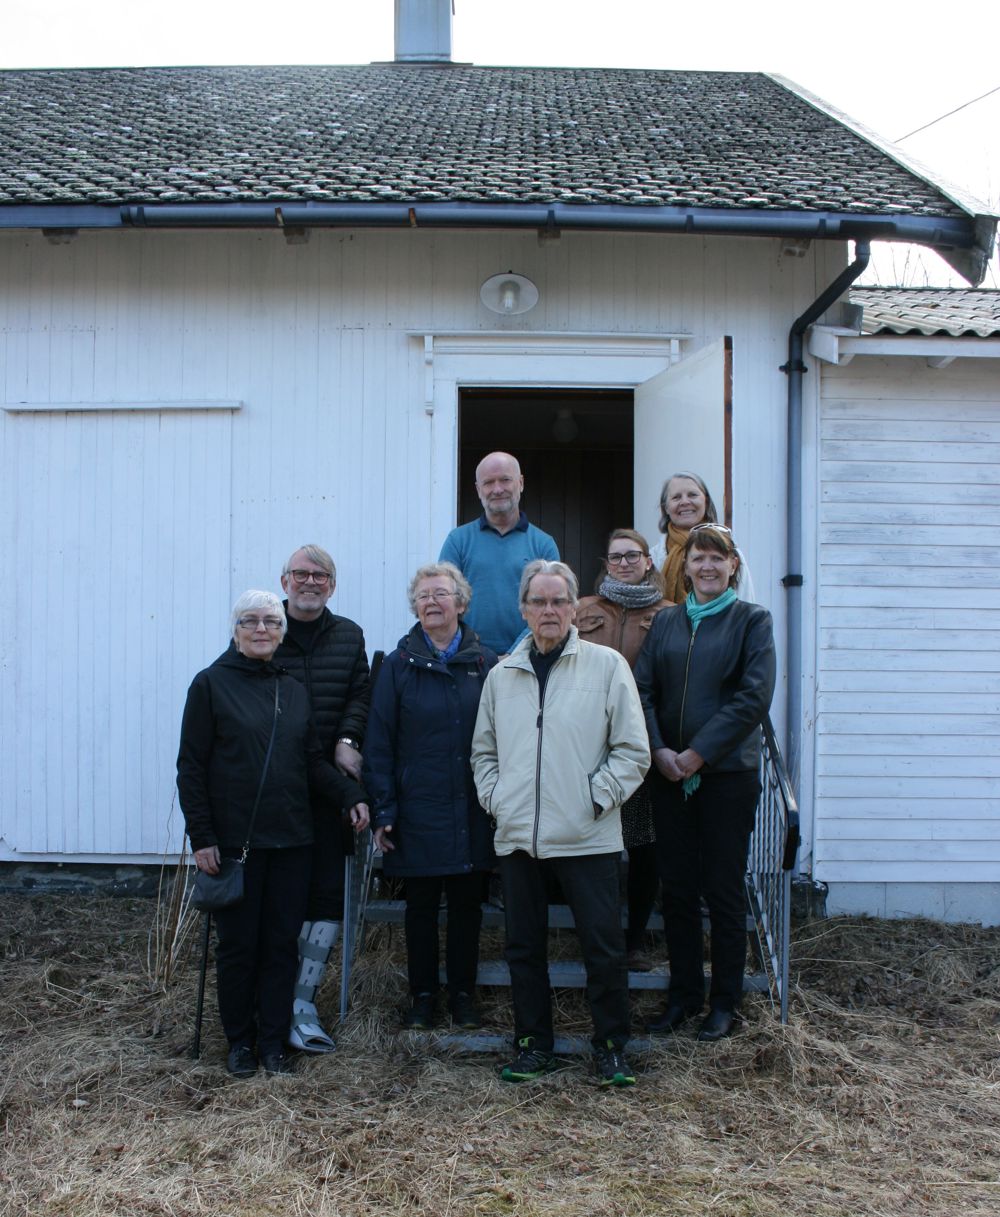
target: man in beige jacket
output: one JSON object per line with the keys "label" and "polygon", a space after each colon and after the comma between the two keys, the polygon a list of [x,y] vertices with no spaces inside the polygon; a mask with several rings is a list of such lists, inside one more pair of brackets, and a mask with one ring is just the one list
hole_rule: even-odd
{"label": "man in beige jacket", "polygon": [[597,1074],[602,1085],[631,1085],[636,1080],[623,1055],[629,1034],[627,967],[619,897],[618,867],[622,846],[619,807],[639,785],[651,761],[644,718],[629,664],[616,651],[581,641],[573,624],[579,584],[574,573],[562,562],[538,560],[526,565],[518,593],[522,614],[531,632],[487,677],[472,746],[472,763],[480,801],[496,823],[495,843],[503,885],[517,1055],[500,1075],[509,1082],[533,1079],[556,1068],[547,957],[547,871],[557,878],[573,913],[587,972],[587,995],[594,1024],[593,1044]]}

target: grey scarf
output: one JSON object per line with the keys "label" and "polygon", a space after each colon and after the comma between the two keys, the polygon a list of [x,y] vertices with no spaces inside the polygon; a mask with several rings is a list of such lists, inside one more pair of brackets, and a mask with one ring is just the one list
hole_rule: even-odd
{"label": "grey scarf", "polygon": [[610,575],[606,575],[602,581],[597,593],[606,599],[627,609],[648,607],[660,601],[662,596],[658,588],[647,582],[635,585],[613,579]]}

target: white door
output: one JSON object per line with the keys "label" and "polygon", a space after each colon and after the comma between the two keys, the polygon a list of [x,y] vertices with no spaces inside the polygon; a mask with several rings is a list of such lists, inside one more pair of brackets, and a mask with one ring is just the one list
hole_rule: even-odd
{"label": "white door", "polygon": [[721,516],[728,522],[731,515],[731,339],[726,336],[637,386],[634,397],[634,526],[653,544],[658,537],[659,497],[665,477],[682,470],[698,473],[706,482]]}
{"label": "white door", "polygon": [[123,411],[16,414],[8,416],[2,508],[16,522],[9,557],[12,572],[33,572],[31,578],[11,578],[3,594],[4,616],[17,643],[4,658],[0,708],[5,760],[0,776],[0,843],[20,855],[158,855],[181,844],[181,816],[171,806],[181,709],[190,678],[225,648],[230,597],[231,419],[230,413]]}

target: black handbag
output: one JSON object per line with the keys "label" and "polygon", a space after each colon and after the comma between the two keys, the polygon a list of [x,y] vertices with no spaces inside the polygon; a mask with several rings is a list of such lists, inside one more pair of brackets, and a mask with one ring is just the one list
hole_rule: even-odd
{"label": "black handbag", "polygon": [[203,912],[213,912],[233,906],[241,902],[244,896],[244,867],[242,859],[221,857],[218,874],[213,875],[201,870],[197,871],[194,881],[191,901],[192,907]]}
{"label": "black handbag", "polygon": [[279,712],[278,678],[275,678],[274,715],[270,737],[242,852],[239,858],[220,857],[218,874],[212,875],[199,869],[196,873],[193,885],[191,904],[196,910],[211,913],[239,904],[244,899],[244,865],[250,849],[250,839],[272,753]]}

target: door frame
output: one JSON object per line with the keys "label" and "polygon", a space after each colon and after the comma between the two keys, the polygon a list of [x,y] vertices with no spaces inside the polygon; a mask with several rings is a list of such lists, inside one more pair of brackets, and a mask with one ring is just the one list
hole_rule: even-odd
{"label": "door frame", "polygon": [[424,380],[424,409],[432,423],[429,480],[429,523],[434,534],[443,536],[456,524],[455,507],[458,500],[458,442],[459,390],[463,388],[631,389],[693,353],[691,333],[625,335],[608,334],[522,333],[506,332],[410,333],[423,344]]}

